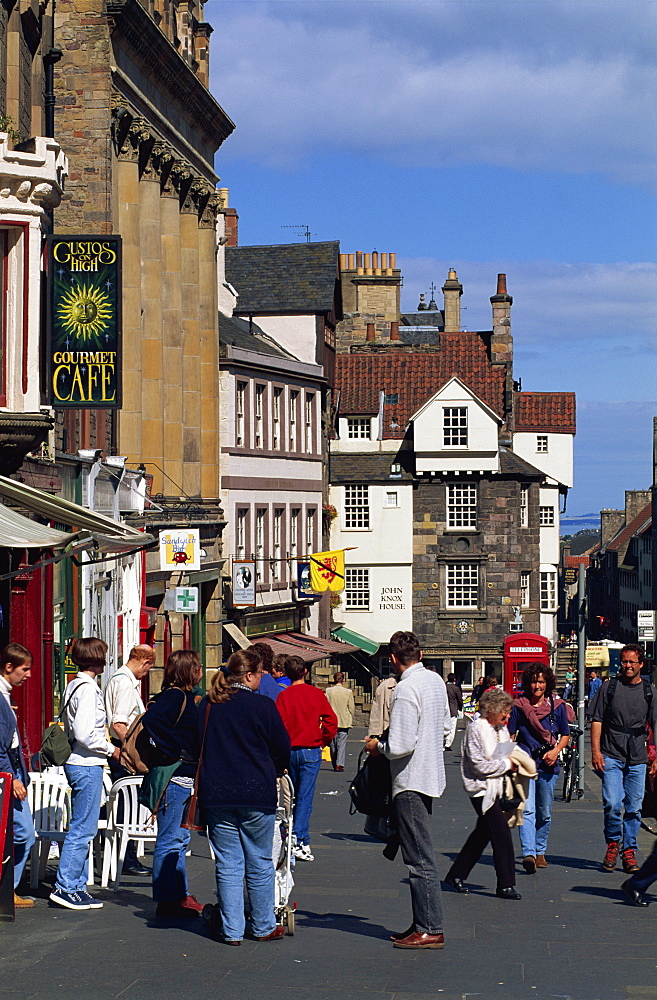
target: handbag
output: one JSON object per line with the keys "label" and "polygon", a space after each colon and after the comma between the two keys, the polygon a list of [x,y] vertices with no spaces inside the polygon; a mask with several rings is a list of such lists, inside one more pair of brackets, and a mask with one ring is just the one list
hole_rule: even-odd
{"label": "handbag", "polygon": [[392,783],[389,759],[383,755],[372,756],[362,750],[358,760],[359,770],[349,786],[349,793],[351,801],[349,811],[351,815],[357,812],[376,817],[385,818],[390,816],[392,807]]}
{"label": "handbag", "polygon": [[73,688],[69,694],[55,722],[44,730],[39,753],[41,760],[45,762],[46,766],[62,766],[67,762],[71,754],[73,741],[69,739],[60,721],[71,699],[72,695],[77,688]]}
{"label": "handbag", "polygon": [[201,747],[194,782],[193,792],[188,801],[182,821],[180,825],[183,829],[199,831],[205,830],[205,825],[202,821],[200,810],[200,805],[198,799],[198,788],[200,771],[208,721],[211,704],[208,699],[206,709]]}
{"label": "handbag", "polygon": [[499,798],[500,807],[503,812],[514,812],[520,805],[522,800],[520,795],[516,793],[511,777],[508,774],[503,776],[503,782],[502,793]]}

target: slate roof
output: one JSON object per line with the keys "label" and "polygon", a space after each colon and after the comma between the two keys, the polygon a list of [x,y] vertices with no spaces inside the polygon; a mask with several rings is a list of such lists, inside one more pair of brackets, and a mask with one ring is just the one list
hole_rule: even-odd
{"label": "slate roof", "polygon": [[269,246],[250,246],[226,248],[225,260],[226,278],[239,294],[235,311],[240,314],[313,313],[331,312],[335,304],[339,257],[339,241],[319,243],[288,244]]}
{"label": "slate roof", "polygon": [[455,374],[502,419],[504,415],[505,366],[492,366],[489,360],[487,344],[479,333],[461,333],[441,334],[439,349],[419,350],[389,349],[377,351],[360,351],[336,356],[335,388],[340,390],[340,415],[377,414],[379,410],[379,395],[382,390],[389,397],[384,406],[384,439],[402,439],[409,418]]}
{"label": "slate roof", "polygon": [[426,310],[413,313],[402,313],[400,316],[400,327],[405,326],[430,326],[435,327],[441,331],[444,327],[444,315],[443,311],[433,311]]}
{"label": "slate roof", "polygon": [[510,450],[504,447],[500,447],[500,472],[503,474],[509,474],[515,476],[531,478],[536,478],[542,480],[545,478],[545,473],[533,466],[528,462]]}
{"label": "slate roof", "polygon": [[390,473],[391,464],[399,463],[400,459],[395,452],[355,453],[342,453],[332,452],[330,456],[330,483],[335,484],[357,482],[381,483],[392,484],[402,482],[413,482],[413,476],[402,468],[401,473],[393,476]]}
{"label": "slate roof", "polygon": [[518,392],[516,396],[515,419],[515,430],[521,432],[576,434],[576,410],[575,393],[565,392],[558,393]]}
{"label": "slate roof", "polygon": [[239,317],[229,317],[219,314],[219,336],[220,344],[226,346],[233,346],[265,355],[288,359],[299,360],[278,344],[257,325]]}

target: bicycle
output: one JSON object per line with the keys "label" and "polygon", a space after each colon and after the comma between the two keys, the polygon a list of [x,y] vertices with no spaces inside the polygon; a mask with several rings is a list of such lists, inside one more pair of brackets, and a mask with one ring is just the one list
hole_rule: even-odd
{"label": "bicycle", "polygon": [[576,798],[581,798],[585,792],[579,785],[580,762],[579,743],[579,738],[583,731],[571,723],[569,727],[571,737],[569,745],[561,753],[564,772],[562,790],[562,800],[568,802],[572,801],[573,791],[577,789]]}

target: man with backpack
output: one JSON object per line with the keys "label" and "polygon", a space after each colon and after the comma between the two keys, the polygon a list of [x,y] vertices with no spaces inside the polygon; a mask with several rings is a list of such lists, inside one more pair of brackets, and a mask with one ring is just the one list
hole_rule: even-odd
{"label": "man with backpack", "polygon": [[[640,870],[635,857],[648,760],[646,722],[654,732],[657,721],[657,689],[640,674],[645,658],[643,648],[637,644],[628,644],[620,651],[620,671],[617,677],[607,680],[599,689],[592,708],[591,741],[593,769],[601,776],[604,813],[604,830],[607,848],[601,867],[608,872],[614,871],[620,850],[623,871],[630,874]],[[657,762],[651,767],[651,773],[657,773]]]}

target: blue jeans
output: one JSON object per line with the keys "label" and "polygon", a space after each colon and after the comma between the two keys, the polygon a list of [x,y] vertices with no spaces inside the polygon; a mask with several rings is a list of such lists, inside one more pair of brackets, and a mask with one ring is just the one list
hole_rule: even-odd
{"label": "blue jeans", "polygon": [[14,851],[14,890],[19,885],[31,848],[35,841],[35,832],[32,817],[27,800],[13,799],[13,829]]}
{"label": "blue jeans", "polygon": [[71,802],[72,812],[69,830],[63,843],[56,880],[56,889],[68,893],[72,893],[86,889],[88,870],[87,864],[90,845],[97,833],[103,784],[103,768],[101,764],[87,765],[65,765],[64,770],[71,789]]}
{"label": "blue jeans", "polygon": [[276,926],[274,911],[274,869],[272,854],[275,820],[274,812],[265,813],[254,808],[207,808],[208,834],[215,854],[217,895],[224,936],[229,940],[242,940],[245,928],[244,885],[245,879],[250,909],[250,921],[253,934],[260,937],[270,934]]}
{"label": "blue jeans", "polygon": [[183,818],[186,804],[191,796],[191,790],[170,781],[166,788],[157,815],[157,835],[153,855],[153,899],[157,902],[176,902],[184,900],[189,893],[187,878],[185,857],[191,838],[191,832],[180,827]]}
{"label": "blue jeans", "polygon": [[295,749],[290,754],[289,772],[295,791],[295,802],[293,822],[293,833],[298,844],[309,844],[309,823],[312,810],[314,791],[321,763],[322,748]]}
{"label": "blue jeans", "polygon": [[622,842],[622,849],[637,848],[637,836],[641,819],[641,809],[644,797],[646,768],[646,764],[630,765],[624,764],[620,761],[608,756],[604,756],[604,770],[602,774],[602,795],[604,811],[604,832],[607,843],[613,841]]}
{"label": "blue jeans", "polygon": [[528,793],[523,814],[523,825],[519,827],[519,836],[523,856],[545,855],[551,823],[551,811],[558,774],[539,770],[536,780],[529,781]]}

